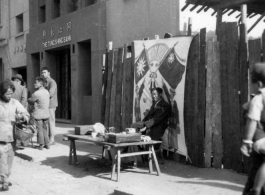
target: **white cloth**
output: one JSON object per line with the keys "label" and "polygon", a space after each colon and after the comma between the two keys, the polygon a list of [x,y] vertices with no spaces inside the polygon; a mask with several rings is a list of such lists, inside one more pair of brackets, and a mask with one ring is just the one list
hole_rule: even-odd
{"label": "white cloth", "polygon": [[5,102],[0,100],[0,141],[5,142],[12,142],[14,141],[13,134],[13,128],[16,121],[15,116],[17,115],[15,114],[20,114],[23,116],[24,120],[28,121],[29,117],[29,113],[27,111],[20,102],[16,100],[11,98],[12,99],[8,102]]}
{"label": "white cloth", "polygon": [[265,88],[263,88],[259,90],[260,94],[257,94],[251,101],[249,106],[249,110],[247,116],[249,118],[253,120],[260,121],[265,121],[265,108],[264,110],[265,102]]}

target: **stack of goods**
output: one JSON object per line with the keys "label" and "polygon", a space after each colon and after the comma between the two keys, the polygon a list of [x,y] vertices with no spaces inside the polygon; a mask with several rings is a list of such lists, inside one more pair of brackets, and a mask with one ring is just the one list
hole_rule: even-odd
{"label": "stack of goods", "polygon": [[104,124],[99,123],[97,123],[93,125],[88,125],[76,126],[75,129],[75,134],[77,135],[81,135],[86,136],[90,139],[97,140],[95,141],[100,141],[114,143],[124,143],[135,142],[146,141],[146,142],[151,140],[150,137],[141,135],[136,128],[126,128],[124,132],[119,133],[115,133],[115,128],[113,127],[105,128]]}
{"label": "stack of goods", "polygon": [[136,134],[136,129],[132,128],[126,128],[126,131],[119,133],[109,133],[105,134],[107,135],[108,142],[113,143],[124,143],[133,142],[137,142],[141,141],[141,134],[137,133]]}

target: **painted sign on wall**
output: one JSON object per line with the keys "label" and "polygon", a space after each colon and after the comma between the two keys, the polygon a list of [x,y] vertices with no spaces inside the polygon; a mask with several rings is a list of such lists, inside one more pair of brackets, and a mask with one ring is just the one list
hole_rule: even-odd
{"label": "painted sign on wall", "polygon": [[[43,30],[42,37],[43,35],[43,40],[46,40],[49,34],[49,38],[54,38],[55,35],[61,35],[64,31],[65,28],[66,30],[66,32],[70,32],[72,27],[71,26],[71,22],[69,22],[64,26],[59,26],[58,29],[54,27],[51,27],[49,33],[45,30]],[[61,36],[61,37],[46,41],[42,43],[45,48],[62,44],[69,42],[72,40],[71,35],[67,35],[65,36]]]}

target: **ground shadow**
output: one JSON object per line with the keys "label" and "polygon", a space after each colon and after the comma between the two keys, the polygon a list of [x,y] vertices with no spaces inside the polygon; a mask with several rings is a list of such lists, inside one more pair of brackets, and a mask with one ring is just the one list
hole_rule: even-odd
{"label": "ground shadow", "polygon": [[49,166],[55,169],[58,169],[76,178],[82,178],[88,176],[96,176],[100,173],[107,173],[107,175],[110,175],[111,168],[111,164],[112,163],[107,160],[99,158],[96,158],[97,154],[90,154],[92,155],[78,156],[78,160],[79,164],[77,165],[69,165],[69,160],[68,156],[49,157],[48,156],[46,160],[41,161],[41,165],[44,165]]}
{"label": "ground shadow", "polygon": [[183,181],[179,181],[174,183],[188,184],[203,185],[215,187],[220,188],[229,189],[235,191],[243,191],[243,187],[238,186],[234,185],[221,183],[215,182],[206,182],[202,181],[202,182],[187,181],[183,182],[185,181],[181,182]]}
{"label": "ground shadow", "polygon": [[[228,189],[236,191],[242,191],[244,185],[245,179],[238,179],[238,173],[232,172],[234,171],[201,168],[197,168],[189,165],[183,164],[170,160],[165,160],[165,164],[159,164],[162,174],[184,178],[188,180],[196,178],[196,181],[184,181],[183,184],[185,183],[189,184],[205,185]],[[89,144],[88,142],[77,141],[76,144],[77,151],[87,152],[88,154],[84,156],[78,155],[78,159],[81,165],[68,167],[68,156],[48,158],[44,161],[42,163],[46,165],[53,166],[63,171],[76,177],[84,177],[90,175],[101,178],[110,179],[111,167],[111,161],[102,159],[101,158],[102,147]],[[74,130],[69,128],[65,124],[63,133],[56,135],[56,143],[69,146],[69,141],[63,141],[63,135],[69,133],[74,134]],[[138,166],[141,170],[129,169],[122,165],[122,171],[127,172],[135,172],[145,174],[149,174],[147,164],[141,165],[139,162]],[[65,163],[54,164],[53,161],[63,162]],[[97,158],[90,156],[97,154]],[[225,182],[229,182],[229,184],[223,183]],[[160,162],[160,159],[158,154],[158,158]],[[93,152],[93,154],[89,154],[89,153]],[[155,165],[154,170],[155,172]]]}
{"label": "ground shadow", "polygon": [[[41,161],[41,165],[49,166],[55,169],[58,169],[66,173],[71,175],[76,178],[82,178],[88,176],[93,176],[98,177],[104,179],[110,180],[112,163],[110,160],[106,159],[102,159],[100,155],[96,154],[90,154],[86,155],[79,155],[78,158],[78,165],[69,165],[69,157],[67,156],[51,157],[47,157],[46,160]],[[122,163],[121,166],[121,173],[130,172],[132,168],[132,167],[127,165],[126,163]],[[143,168],[132,172],[142,173],[142,171],[147,172],[148,168],[144,167]]]}

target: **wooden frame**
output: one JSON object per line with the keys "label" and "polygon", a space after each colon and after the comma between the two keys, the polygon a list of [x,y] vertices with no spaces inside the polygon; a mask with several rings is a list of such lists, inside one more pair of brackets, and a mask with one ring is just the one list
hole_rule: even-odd
{"label": "wooden frame", "polygon": [[[124,143],[116,144],[107,142],[97,141],[89,136],[84,136],[67,134],[63,136],[65,141],[69,140],[70,142],[69,161],[69,165],[78,165],[79,163],[77,159],[75,142],[76,140],[80,140],[90,142],[100,146],[108,146],[113,149],[112,167],[111,178],[113,181],[115,173],[116,166],[117,168],[117,183],[120,179],[120,174],[121,158],[126,157],[141,155],[148,155],[148,157],[149,173],[153,174],[153,166],[152,164],[154,160],[157,174],[158,177],[161,173],[156,156],[153,145],[163,143],[160,141],[140,142]],[[138,152],[126,153],[122,154],[121,152],[124,147],[133,146],[139,146],[141,145],[145,145],[148,147],[148,151],[142,151]]]}

